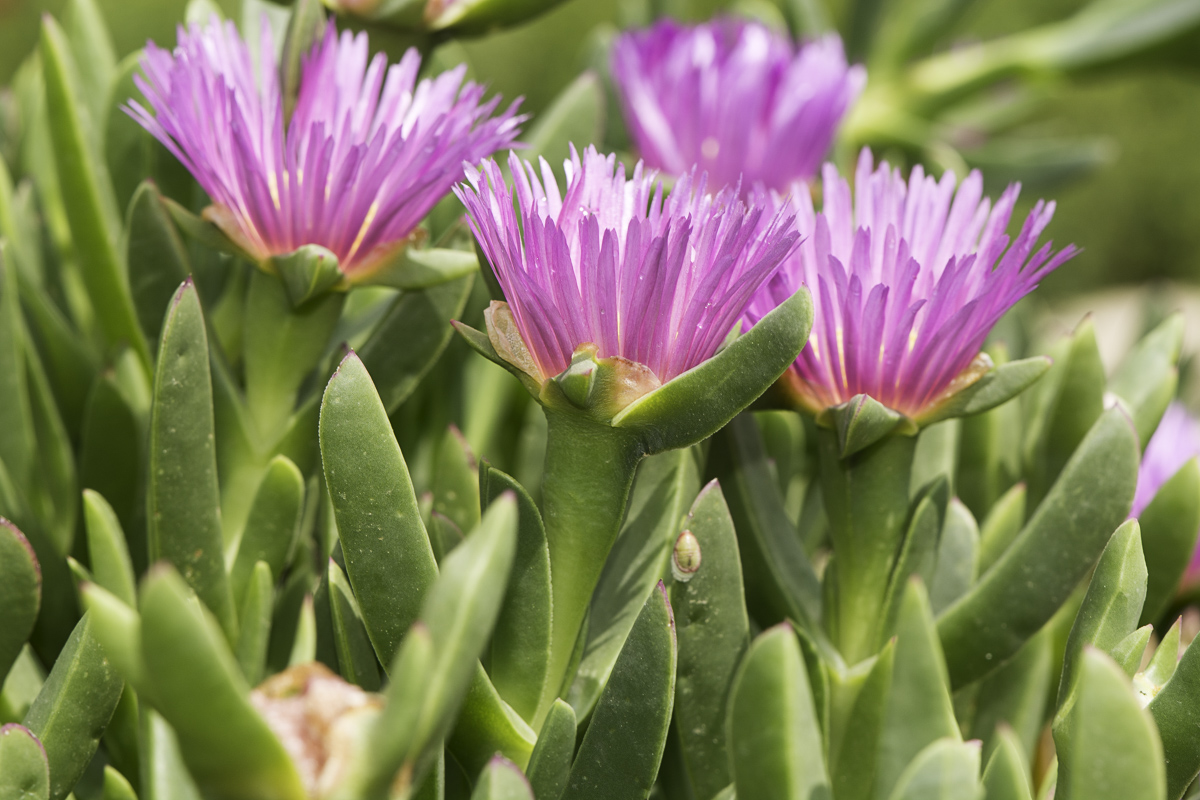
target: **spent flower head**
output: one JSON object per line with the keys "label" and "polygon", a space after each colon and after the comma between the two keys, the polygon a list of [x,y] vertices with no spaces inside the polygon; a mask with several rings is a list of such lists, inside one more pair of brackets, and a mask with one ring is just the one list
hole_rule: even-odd
{"label": "spent flower head", "polygon": [[135,77],[149,108],[133,100],[126,110],[186,166],[213,202],[204,215],[259,263],[309,244],[321,245],[337,257],[341,272],[352,279],[373,272],[409,243],[420,221],[463,174],[463,161],[474,162],[513,142],[521,120],[514,104],[495,117],[498,96],[484,102],[484,87],[464,80],[465,66],[417,82],[420,55],[410,48],[398,64],[389,66],[383,53],[370,58],[366,34],[338,33],[332,22],[303,60],[294,114],[286,124],[270,26],[264,24],[258,67],[233,23],[214,19],[208,25],[179,28],[177,48],[171,53],[149,43],[142,61],[145,78]]}
{"label": "spent flower head", "polygon": [[612,73],[621,97],[630,135],[647,165],[674,175],[684,174],[697,164],[716,188],[739,183],[747,190],[757,182],[781,191],[793,181],[814,178],[842,119],[865,85],[866,73],[861,66],[848,67],[840,38],[833,34],[797,47],[788,37],[757,22],[724,18],[690,28],[666,19],[648,29],[626,33],[617,39],[611,54]]}
{"label": "spent flower head", "polygon": [[824,208],[816,213],[808,186],[797,183],[788,197],[759,191],[756,202],[791,209],[806,240],[752,302],[746,318],[754,323],[803,284],[812,291],[817,315],[807,344],[786,377],[798,404],[815,414],[863,394],[917,421],[988,371],[991,361],[980,352],[987,336],[1000,317],[1045,277],[1077,252],[1072,245],[1055,252],[1049,242],[1035,250],[1037,240],[1052,218],[1055,203],[1037,202],[1014,241],[1006,233],[1020,187],[1011,184],[994,205],[983,194],[983,180],[976,170],[960,183],[950,171],[937,181],[916,165],[907,181],[884,161],[876,169],[870,150],[861,151],[853,189],[831,164],[823,169]]}
{"label": "spent flower head", "polygon": [[467,171],[468,183],[455,189],[469,213],[471,227],[492,267],[509,303],[492,305],[488,328],[499,353],[540,383],[567,370],[580,348],[601,359],[619,359],[632,383],[630,400],[711,358],[736,325],[754,291],[769,277],[798,240],[790,213],[782,208],[772,215],[742,203],[730,187],[708,195],[704,176],[684,174],[664,199],[662,185],[638,163],[629,179],[613,155],[602,155],[590,146],[582,155],[574,151],[564,165],[567,189],[563,193],[549,165],[542,159],[539,170],[511,154],[509,162],[514,186],[511,190],[494,160]]}

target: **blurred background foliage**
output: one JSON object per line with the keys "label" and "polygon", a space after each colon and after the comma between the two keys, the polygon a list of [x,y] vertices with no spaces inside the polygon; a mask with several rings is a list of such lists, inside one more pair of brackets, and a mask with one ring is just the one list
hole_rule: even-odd
{"label": "blurred background foliage", "polygon": [[[1039,103],[1033,116],[1021,120],[1008,138],[1064,142],[1084,164],[1063,174],[1049,163],[1032,182],[1024,169],[1026,204],[1044,195],[1058,200],[1058,212],[1049,232],[1060,243],[1074,242],[1084,248],[1081,256],[1047,280],[1042,298],[1059,298],[1097,288],[1152,281],[1200,282],[1200,95],[1200,40],[1190,35],[1153,55],[1088,73],[1044,80],[1037,87]],[[452,42],[447,57],[455,61],[465,56],[476,75],[506,97],[525,96],[525,110],[536,115],[589,64],[596,64],[611,27],[646,23],[648,5],[669,14],[681,3],[670,0],[568,0],[530,23],[486,36]],[[950,38],[951,46],[990,39],[1067,18],[1085,4],[1084,0],[979,0],[972,4]],[[122,57],[152,39],[167,47],[174,42],[174,25],[182,18],[186,0],[98,0]],[[60,12],[65,0],[0,0],[0,85],[8,83],[18,65],[35,47],[40,14]],[[990,151],[985,141],[969,161],[985,168],[992,190],[1015,176],[1007,165],[1022,154]],[[397,51],[409,44],[402,34],[372,29],[373,43]],[[702,16],[730,5],[719,0],[693,0],[685,5],[692,16]],[[758,15],[772,15],[771,0],[742,0],[731,5]],[[807,4],[805,0],[776,0],[780,18]],[[842,31],[850,29],[842,1],[834,0],[834,17]],[[1056,155],[1042,151],[1028,154],[1027,165]],[[215,0],[231,14],[241,0]],[[885,5],[904,0],[878,0]]]}

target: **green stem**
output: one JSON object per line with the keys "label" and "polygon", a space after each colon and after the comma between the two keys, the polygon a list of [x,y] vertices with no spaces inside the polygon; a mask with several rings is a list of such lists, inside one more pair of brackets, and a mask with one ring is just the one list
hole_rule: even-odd
{"label": "green stem", "polygon": [[836,612],[826,617],[832,620],[830,632],[848,665],[853,665],[875,654],[879,645],[878,635],[888,583],[905,529],[909,504],[909,488],[916,437],[891,434],[878,443],[847,458],[840,458],[836,432],[818,427],[818,449],[825,502],[834,554],[833,562]]}
{"label": "green stem", "polygon": [[533,726],[539,727],[566,680],[569,663],[593,593],[621,525],[636,468],[644,449],[634,435],[547,408],[548,435],[543,488],[543,512],[551,565],[553,613],[548,671]]}

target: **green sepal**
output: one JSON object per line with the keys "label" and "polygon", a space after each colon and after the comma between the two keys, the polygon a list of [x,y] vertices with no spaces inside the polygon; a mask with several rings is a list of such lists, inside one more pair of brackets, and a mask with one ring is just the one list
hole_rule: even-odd
{"label": "green sepal", "polygon": [[1200,706],[1194,699],[1200,695],[1200,647],[1189,645],[1178,662],[1171,677],[1149,703],[1148,710],[1161,737],[1162,749],[1159,760],[1165,759],[1167,767],[1167,788],[1166,797],[1170,800],[1179,800],[1200,772],[1200,738],[1196,737],[1195,730],[1200,724]]}
{"label": "green sepal", "polygon": [[905,416],[885,406],[866,394],[860,394],[842,404],[828,408],[817,415],[817,422],[836,431],[840,457],[846,458],[878,442],[887,435],[896,432],[906,435],[915,435],[916,427]]}
{"label": "green sepal", "polygon": [[336,254],[317,244],[306,244],[287,254],[271,256],[265,263],[267,270],[279,276],[285,288],[286,294],[294,307],[299,307],[307,301],[327,292],[340,284],[343,279]]}
{"label": "green sepal", "polygon": [[543,387],[532,376],[500,356],[496,351],[487,335],[457,320],[452,320],[451,325],[469,347],[477,353],[495,364],[504,368],[517,378],[531,395],[536,398],[540,396]]}
{"label": "green sepal", "polygon": [[236,657],[247,683],[252,686],[259,684],[264,676],[274,598],[274,581],[270,567],[266,562],[258,561],[253,567],[239,610],[239,637],[236,644]]}
{"label": "green sepal", "polygon": [[1010,728],[1003,726],[997,732],[998,745],[993,751],[983,772],[982,781],[988,800],[1033,800],[1030,775],[1031,770],[1019,740]]}
{"label": "green sepal", "polygon": [[1193,457],[1159,488],[1155,496],[1139,515],[1148,576],[1146,599],[1141,618],[1142,624],[1157,623],[1171,601],[1186,570],[1196,546],[1197,536],[1200,531],[1200,462]]}
{"label": "green sepal", "polygon": [[481,774],[470,800],[534,800],[535,796],[529,781],[517,765],[497,754],[490,761]]}
{"label": "green sepal", "polygon": [[727,734],[730,762],[737,794],[742,797],[781,800],[792,798],[828,797],[830,790],[820,726],[809,687],[805,665],[797,639],[790,625],[785,623],[768,630],[755,639],[738,669],[730,691]]}
{"label": "green sepal", "polygon": [[[1140,707],[1127,678],[1112,660],[1098,649],[1089,647],[1082,654],[1078,669],[1077,722],[1071,737],[1059,746],[1060,759],[1059,778],[1055,796],[1061,800],[1124,800],[1135,797],[1146,800],[1165,800],[1168,796],[1179,798],[1187,784],[1169,796],[1164,766],[1164,750],[1150,715]],[[1063,748],[1068,748],[1074,768],[1065,772],[1061,769]]]}
{"label": "green sepal", "polygon": [[403,290],[425,289],[461,279],[479,271],[479,262],[474,252],[447,248],[417,248],[405,246],[397,254],[380,267],[371,269],[368,275],[360,279],[352,275],[347,278],[356,285],[368,285],[387,286]]}
{"label": "green sepal", "polygon": [[979,782],[980,746],[977,742],[962,742],[956,739],[942,739],[932,743],[918,754],[908,766],[898,780],[894,791],[887,797],[891,800],[983,800],[984,791]]}
{"label": "green sepal", "polygon": [[325,477],[346,562],[347,576],[358,597],[365,625],[381,663],[390,664],[404,634],[417,617],[426,594],[437,575],[438,568],[421,518],[408,470],[383,405],[361,360],[352,352],[346,356],[326,387],[320,417],[320,444]]}
{"label": "green sepal", "polygon": [[42,578],[40,565],[32,546],[23,534],[9,521],[0,516],[0,607],[3,611],[4,624],[0,628],[0,686],[16,660],[34,627],[41,603]]}
{"label": "green sepal", "polygon": [[425,6],[425,23],[431,31],[442,31],[452,29],[459,34],[484,32],[494,28],[517,24],[547,11],[562,2],[562,0],[456,0],[452,2],[445,0],[434,0]]}
{"label": "green sepal", "polygon": [[89,489],[83,491],[84,516],[90,564],[96,582],[131,607],[136,605],[136,581],[132,562],[121,525],[113,509],[101,495]]}
{"label": "green sepal", "polygon": [[290,757],[249,700],[250,689],[212,615],[190,598],[188,588],[171,567],[158,565],[143,582],[141,593],[141,654],[155,706],[175,731],[183,758],[193,778],[204,793],[236,800],[302,800],[306,796]]}
{"label": "green sepal", "polygon": [[1013,655],[1022,644],[1049,620],[1086,573],[1130,508],[1136,483],[1138,456],[1136,434],[1121,410],[1111,409],[1102,415],[1069,460],[1055,484],[1011,546],[969,592],[941,615],[938,626],[953,686],[960,687],[986,674]]}
{"label": "green sepal", "polygon": [[63,800],[72,790],[98,749],[101,736],[117,705],[124,685],[120,677],[106,657],[105,650],[94,634],[90,616],[85,614],[76,626],[45,682],[26,714],[23,723],[42,743],[50,766],[50,800]]}
{"label": "green sepal", "polygon": [[26,728],[15,723],[0,726],[0,800],[49,800],[50,778],[47,754],[38,738]]}
{"label": "green sepal", "polygon": [[910,762],[917,760],[922,749],[942,739],[961,741],[961,736],[950,696],[949,680],[924,586],[918,579],[907,581],[898,620],[891,690],[886,703],[880,737],[875,793],[877,799],[897,795],[904,783],[904,773],[911,770]]}
{"label": "green sepal", "polygon": [[551,580],[549,552],[541,516],[531,497],[513,478],[483,462],[479,467],[479,495],[486,507],[509,491],[516,498],[518,512],[517,548],[513,566],[513,577],[509,582],[496,624],[490,648],[490,677],[501,697],[527,721],[532,720],[547,676],[551,631]]}
{"label": "green sepal", "polygon": [[205,604],[217,616],[230,641],[236,641],[237,620],[225,566],[215,445],[215,429],[207,333],[197,291],[190,278],[177,290],[163,325],[155,373],[149,440],[148,538],[151,562],[164,559],[172,563]]}
{"label": "green sepal", "polygon": [[677,653],[673,615],[665,589],[660,582],[657,591],[652,592],[631,631],[597,704],[573,765],[561,800],[601,800],[615,797],[645,800],[653,788],[665,747],[674,699]]}
{"label": "green sepal", "polygon": [[[683,764],[696,795],[710,798],[733,780],[728,761],[726,739],[727,699],[739,664],[749,645],[750,637],[737,535],[719,484],[714,479],[701,491],[683,524],[683,529],[672,556],[674,580],[670,587],[670,599],[675,615],[678,646],[675,716]],[[680,568],[680,540],[690,535],[699,559],[699,567],[686,574]]]}
{"label": "green sepal", "polygon": [[536,798],[557,798],[561,796],[568,782],[571,765],[573,760],[577,731],[575,712],[569,704],[556,698],[537,736],[537,742],[530,757],[527,773]]}
{"label": "green sepal", "polygon": [[789,367],[806,343],[813,318],[813,303],[808,290],[801,288],[715,356],[629,404],[611,420],[614,427],[638,432],[645,443],[647,454],[689,446],[709,437],[766,391]]}
{"label": "green sepal", "polygon": [[1037,381],[1051,368],[1052,360],[1044,355],[1006,363],[989,370],[969,386],[923,414],[916,417],[915,421],[921,428],[949,418],[969,416],[985,412],[1004,403],[1020,394]]}
{"label": "green sepal", "polygon": [[1174,395],[1179,381],[1178,366],[1184,335],[1184,319],[1182,314],[1177,313],[1170,316],[1142,338],[1129,352],[1108,383],[1108,390],[1122,399],[1128,405],[1143,451]]}

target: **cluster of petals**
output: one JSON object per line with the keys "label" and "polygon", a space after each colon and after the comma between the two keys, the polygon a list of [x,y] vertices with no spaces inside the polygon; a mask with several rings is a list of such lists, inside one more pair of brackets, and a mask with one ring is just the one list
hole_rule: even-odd
{"label": "cluster of petals", "polygon": [[783,208],[771,216],[741,203],[733,186],[714,194],[705,193],[705,178],[685,173],[664,200],[662,185],[638,163],[629,179],[614,157],[589,148],[580,156],[575,150],[564,164],[566,189],[563,194],[549,165],[541,159],[540,170],[512,155],[509,161],[516,201],[497,164],[490,159],[467,173],[468,184],[454,190],[467,208],[472,229],[500,283],[524,343],[545,378],[567,369],[575,349],[583,344],[596,344],[600,358],[619,357],[647,367],[663,383],[712,357],[737,323],[754,292],[769,278],[797,241],[793,218]]}
{"label": "cluster of petals", "polygon": [[612,73],[620,94],[631,137],[646,165],[672,175],[684,174],[697,165],[715,188],[739,183],[747,189],[758,183],[782,191],[793,181],[813,178],[828,151],[841,119],[865,86],[866,74],[861,66],[848,67],[840,39],[833,34],[798,47],[788,37],[756,22],[725,18],[688,28],[666,19],[648,29],[624,34],[615,41],[611,56]]}
{"label": "cluster of petals", "polygon": [[1050,242],[1037,249],[1037,241],[1053,215],[1054,203],[1038,202],[1013,241],[1006,233],[1020,188],[1011,184],[994,205],[983,194],[982,176],[975,170],[960,185],[950,171],[937,181],[916,165],[907,181],[884,161],[876,168],[869,150],[862,151],[857,167],[854,192],[833,166],[826,165],[823,175],[824,208],[816,214],[808,187],[799,183],[788,197],[761,191],[756,199],[770,208],[783,206],[795,213],[805,241],[754,299],[746,317],[751,324],[804,284],[813,294],[816,317],[808,343],[788,374],[800,403],[815,413],[863,394],[915,419],[961,385],[996,321],[1042,279],[1076,253],[1072,245],[1055,253]]}
{"label": "cluster of petals", "polygon": [[181,27],[173,53],[148,43],[142,65],[146,77],[136,79],[149,108],[132,101],[127,111],[183,162],[215,204],[210,216],[243,249],[260,261],[314,243],[334,252],[344,273],[368,272],[411,235],[433,206],[463,175],[463,161],[474,162],[513,143],[520,123],[515,104],[493,117],[499,97],[484,101],[484,87],[464,80],[465,66],[417,83],[420,56],[412,48],[390,68],[383,53],[370,60],[366,34],[337,33],[332,23],[303,60],[294,114],[286,124],[270,26],[264,24],[258,65],[232,23],[214,19],[206,26]]}

